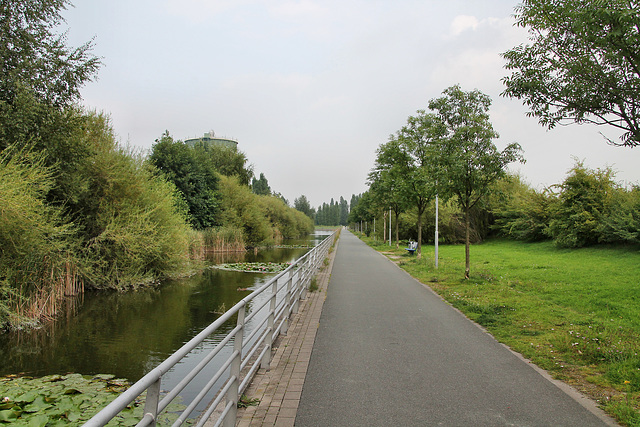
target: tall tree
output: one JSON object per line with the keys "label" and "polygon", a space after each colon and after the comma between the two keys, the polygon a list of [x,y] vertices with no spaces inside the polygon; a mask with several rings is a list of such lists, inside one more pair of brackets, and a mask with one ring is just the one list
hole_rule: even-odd
{"label": "tall tree", "polygon": [[379,148],[374,171],[370,175],[370,179],[381,181],[386,173],[394,191],[398,193],[398,202],[403,208],[407,203],[417,208],[416,226],[418,247],[416,251],[417,257],[421,258],[422,236],[422,220],[426,209],[436,193],[435,169],[437,168],[437,146],[444,133],[444,128],[436,115],[419,110],[416,115],[408,118],[407,123],[395,136],[391,136],[389,141]]}
{"label": "tall tree", "polygon": [[260,195],[271,195],[271,189],[266,178],[263,173],[260,173],[260,179],[252,178],[252,190],[255,194]]}
{"label": "tall tree", "polygon": [[[378,156],[376,159],[375,165],[368,177],[369,190],[372,194],[377,208],[385,213],[389,208],[394,212],[395,222],[395,233],[396,247],[399,248],[399,217],[400,213],[404,212],[408,206],[406,195],[401,186],[405,185],[400,164],[395,163],[394,156],[393,147],[387,147],[381,146],[378,150]],[[389,234],[391,240],[391,230]]]}
{"label": "tall tree", "polygon": [[640,145],[640,6],[636,1],[620,0],[524,0],[516,9],[516,24],[529,30],[531,44],[518,46],[504,53],[506,69],[513,70],[512,75],[503,79],[505,86],[504,96],[521,99],[530,109],[528,115],[538,117],[540,124],[549,128],[568,122],[608,125],[624,131],[618,143],[606,138],[614,145],[635,146]]}
{"label": "tall tree", "polygon": [[507,164],[516,161],[523,161],[519,144],[513,143],[507,146],[503,151],[499,151],[492,140],[499,137],[490,122],[488,113],[491,102],[490,97],[477,90],[466,92],[456,85],[445,90],[442,97],[430,101],[429,108],[435,111],[446,128],[446,133],[438,146],[438,166],[434,171],[441,193],[455,195],[458,203],[463,211],[465,218],[465,278],[469,278],[470,270],[470,211],[482,198],[490,192],[491,184],[504,175]]}
{"label": "tall tree", "polygon": [[164,176],[167,180],[173,183],[183,196],[188,207],[190,222],[195,229],[202,229],[219,225],[219,213],[218,178],[216,172],[206,160],[198,156],[198,152],[180,141],[174,141],[167,131],[162,136],[153,146],[149,160]]}
{"label": "tall tree", "polygon": [[339,221],[339,225],[345,226],[348,225],[348,216],[349,214],[348,203],[341,195],[339,203],[340,212]]}
{"label": "tall tree", "polygon": [[295,199],[294,202],[294,208],[299,211],[303,213],[312,219],[314,218],[314,214],[313,209],[312,209],[308,200],[305,195],[301,195],[301,196]]}

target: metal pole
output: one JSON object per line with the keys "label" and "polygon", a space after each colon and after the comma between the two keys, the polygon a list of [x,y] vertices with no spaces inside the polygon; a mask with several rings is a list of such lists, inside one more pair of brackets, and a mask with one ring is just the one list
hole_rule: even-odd
{"label": "metal pole", "polygon": [[437,270],[438,266],[438,259],[439,243],[438,222],[438,196],[436,193],[435,202],[435,267]]}
{"label": "metal pole", "polygon": [[374,215],[373,231],[374,241],[376,240],[375,227],[375,217]]}
{"label": "metal pole", "polygon": [[392,246],[392,231],[391,233],[392,227],[391,209],[390,207],[389,212],[389,246]]}

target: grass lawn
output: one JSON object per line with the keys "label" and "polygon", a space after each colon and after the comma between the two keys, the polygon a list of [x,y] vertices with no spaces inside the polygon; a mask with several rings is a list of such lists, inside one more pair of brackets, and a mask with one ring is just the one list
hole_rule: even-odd
{"label": "grass lawn", "polygon": [[433,246],[423,247],[423,257],[419,260],[407,254],[402,245],[399,250],[362,237],[365,242],[388,256],[414,277],[429,286],[468,317],[483,326],[499,340],[560,379],[570,384],[600,403],[605,410],[625,425],[640,426],[640,250],[636,248],[617,248],[601,247],[572,250],[558,249],[550,242],[526,243],[503,240],[493,240],[471,247],[471,278],[464,281],[464,245],[446,245],[439,248],[439,268],[435,270]]}

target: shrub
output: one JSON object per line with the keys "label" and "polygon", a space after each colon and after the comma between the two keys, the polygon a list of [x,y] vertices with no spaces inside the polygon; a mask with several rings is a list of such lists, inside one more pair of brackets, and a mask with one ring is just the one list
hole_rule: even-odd
{"label": "shrub", "polygon": [[42,165],[43,155],[25,155],[21,153],[11,156],[12,146],[0,154],[0,198],[2,205],[0,212],[0,326],[10,323],[15,324],[25,320],[54,316],[59,299],[66,294],[74,294],[81,290],[82,284],[78,277],[78,261],[74,254],[75,244],[73,227],[64,224],[60,208],[48,205],[44,199],[53,182],[51,171]]}
{"label": "shrub", "polygon": [[600,236],[600,241],[606,243],[615,243],[640,244],[640,188],[636,186],[629,191],[622,189],[614,191],[611,204],[611,208],[608,215],[604,218],[598,229]]}
{"label": "shrub", "polygon": [[555,203],[550,206],[549,214],[552,219],[549,224],[549,232],[558,246],[572,248],[585,246],[594,244],[601,240],[601,225],[610,212],[613,193],[619,188],[613,180],[614,174],[610,168],[594,170],[587,169],[582,163],[578,162],[565,180],[560,186],[560,192]]}
{"label": "shrub", "polygon": [[493,228],[497,230],[499,234],[512,239],[527,241],[540,241],[548,239],[548,229],[550,218],[549,209],[554,200],[549,190],[537,191],[522,181],[519,176],[510,176],[499,183],[500,190],[499,195],[492,197],[493,213],[495,217],[495,224]]}
{"label": "shrub", "polygon": [[90,266],[89,272],[92,286],[99,288],[121,288],[155,280],[184,272],[189,268],[190,231],[185,218],[179,211],[179,198],[174,186],[163,179],[154,175],[154,171],[145,165],[142,160],[122,148],[96,155],[91,181],[93,186],[95,217],[86,218],[86,227],[95,233],[87,242],[85,250]]}

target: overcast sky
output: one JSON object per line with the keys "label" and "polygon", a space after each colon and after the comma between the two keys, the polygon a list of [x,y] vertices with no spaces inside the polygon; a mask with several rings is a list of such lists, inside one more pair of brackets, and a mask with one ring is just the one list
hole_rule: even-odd
{"label": "overcast sky", "polygon": [[104,59],[97,81],[87,84],[82,91],[85,106],[109,113],[120,142],[147,151],[166,129],[176,139],[196,138],[213,129],[217,135],[235,138],[258,174],[264,173],[273,191],[280,192],[291,202],[303,193],[314,207],[342,196],[346,199],[367,189],[366,178],[374,162],[376,148],[404,125],[408,116],[423,108],[446,88],[459,83],[464,91],[478,89],[492,97],[491,120],[500,137],[495,143],[500,149],[513,141],[521,143],[527,163],[510,167],[537,188],[560,183],[578,158],[591,168],[613,167],[622,183],[640,182],[639,150],[608,146],[599,131],[615,140],[619,133],[610,128],[572,125],[548,131],[528,116],[520,101],[499,97],[504,88],[500,79],[507,74],[500,53],[526,41],[526,31],[513,27],[515,0],[80,0],[74,0],[75,7],[64,12],[70,45],[77,46],[94,38],[94,54]]}

